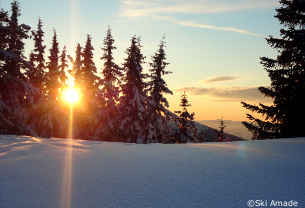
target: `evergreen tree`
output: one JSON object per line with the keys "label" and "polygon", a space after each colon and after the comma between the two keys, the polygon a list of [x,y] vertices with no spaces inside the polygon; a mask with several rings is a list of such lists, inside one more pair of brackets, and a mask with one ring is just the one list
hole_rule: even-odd
{"label": "evergreen tree", "polygon": [[98,98],[100,102],[100,107],[97,113],[93,116],[94,126],[94,130],[95,134],[94,136],[94,140],[117,141],[116,137],[117,135],[117,129],[116,118],[118,111],[116,103],[118,102],[119,98],[119,88],[114,84],[120,84],[121,82],[119,78],[123,76],[121,69],[118,65],[114,63],[113,53],[112,51],[117,48],[113,44],[115,40],[113,39],[110,28],[108,28],[106,36],[104,39],[104,46],[102,49],[104,52],[100,60],[104,61],[104,65],[102,69],[102,74],[104,78],[100,82],[102,89],[100,94]]}
{"label": "evergreen tree", "polygon": [[75,138],[82,139],[90,139],[92,135],[92,126],[90,118],[97,112],[97,103],[96,98],[98,91],[98,82],[100,78],[96,74],[97,71],[93,59],[93,52],[94,48],[91,44],[91,39],[90,35],[87,35],[87,39],[85,47],[83,48],[83,52],[80,50],[82,49],[78,43],[76,50],[76,56],[74,62],[71,58],[73,65],[72,74],[74,75],[75,83],[75,88],[79,90],[80,96],[80,101],[79,105],[74,108],[75,118],[74,124],[75,126]]}
{"label": "evergreen tree", "polygon": [[220,128],[219,126],[220,131],[215,130],[216,132],[217,138],[216,136],[215,142],[220,142],[227,141],[228,139],[228,138],[224,132],[224,128],[226,127],[225,124],[225,120],[224,122],[223,117],[222,115],[220,122]]}
{"label": "evergreen tree", "polygon": [[151,143],[152,142],[157,142],[162,143],[165,139],[165,135],[169,133],[170,129],[171,129],[170,122],[177,117],[177,116],[168,110],[169,105],[167,99],[162,94],[173,94],[173,92],[167,88],[167,85],[162,76],[166,74],[172,73],[173,72],[166,71],[165,68],[169,63],[166,62],[166,57],[164,49],[165,45],[164,36],[159,46],[157,53],[151,58],[152,62],[150,63],[151,81],[149,82],[149,86],[148,90],[150,93],[150,99],[154,101],[153,104],[148,103],[148,108],[151,119],[156,133],[156,137],[152,139]]}
{"label": "evergreen tree", "polygon": [[181,102],[180,106],[182,106],[183,110],[181,111],[176,111],[174,112],[181,115],[178,116],[180,117],[175,120],[178,122],[178,126],[179,128],[174,129],[171,133],[167,135],[167,141],[164,142],[167,143],[180,143],[195,142],[199,142],[196,138],[196,134],[198,130],[193,122],[195,113],[190,114],[187,110],[187,106],[188,107],[192,105],[188,104],[187,95],[185,93],[181,95]]}
{"label": "evergreen tree", "polygon": [[259,90],[263,95],[273,99],[273,105],[269,106],[261,104],[258,106],[248,104],[242,101],[243,107],[255,112],[260,113],[265,117],[265,121],[260,119],[255,118],[249,114],[246,115],[254,123],[242,122],[253,134],[253,139],[259,139],[285,137],[305,137],[305,110],[304,106],[305,100],[305,32],[304,28],[305,20],[305,2],[301,0],[281,0],[282,8],[276,9],[277,13],[276,17],[285,28],[280,30],[281,38],[275,38],[272,36],[266,39],[268,44],[280,53],[276,59],[262,57],[261,62],[265,69],[268,73],[271,80],[271,88],[260,87]]}
{"label": "evergreen tree", "polygon": [[43,103],[44,99],[46,79],[45,76],[45,61],[44,57],[45,49],[46,46],[43,45],[43,39],[44,33],[42,29],[42,23],[40,19],[38,21],[38,26],[37,31],[32,31],[32,33],[34,41],[34,51],[31,52],[30,57],[30,62],[32,66],[26,73],[27,77],[28,77],[31,84],[38,89],[38,93],[34,98],[33,104],[27,107],[27,114],[28,118],[26,123],[33,129],[38,129],[40,124],[34,122],[38,119],[37,118],[41,117],[41,109],[40,104]]}
{"label": "evergreen tree", "polygon": [[32,86],[21,70],[26,70],[32,67],[30,63],[25,60],[24,53],[24,44],[23,40],[29,38],[28,34],[30,27],[24,24],[19,25],[18,18],[20,14],[19,4],[16,0],[11,3],[11,9],[12,13],[10,18],[8,17],[8,13],[1,9],[0,16],[0,39],[1,37],[0,46],[1,46],[0,51],[0,134],[23,134],[36,136],[37,134],[27,125],[25,123],[26,118],[25,113],[25,107],[33,102],[33,98],[37,93],[37,89]]}
{"label": "evergreen tree", "polygon": [[81,85],[81,89],[83,97],[83,104],[86,103],[85,108],[89,111],[87,116],[91,117],[96,111],[96,105],[92,104],[94,103],[96,99],[97,93],[99,91],[99,87],[98,83],[100,79],[96,74],[97,73],[97,69],[93,60],[93,50],[95,50],[91,44],[91,39],[90,35],[87,35],[87,39],[86,44],[83,50],[82,57],[83,57],[81,69],[82,75],[82,79],[81,77],[80,83],[76,83],[76,85]]}
{"label": "evergreen tree", "polygon": [[59,80],[62,86],[63,87],[59,89],[61,94],[62,92],[63,94],[63,90],[66,86],[66,82],[68,78],[66,75],[65,70],[68,66],[68,64],[66,52],[67,52],[66,50],[66,46],[64,46],[64,47],[61,54],[59,58],[60,59],[60,63],[61,63],[59,66]]}
{"label": "evergreen tree", "polygon": [[118,115],[119,127],[123,133],[122,137],[124,142],[141,143],[146,143],[147,141],[152,139],[155,135],[152,124],[149,118],[149,113],[147,109],[147,103],[152,102],[144,91],[148,84],[144,81],[148,74],[143,74],[143,70],[142,65],[144,62],[144,57],[141,52],[140,38],[136,38],[134,35],[131,40],[131,45],[126,52],[128,56],[123,64],[125,72],[123,79],[124,84],[121,85],[123,95],[120,99],[119,112],[121,113]]}
{"label": "evergreen tree", "polygon": [[222,116],[220,121],[220,125],[219,130],[220,128],[220,133],[224,133],[224,129],[226,126],[225,125],[225,121],[223,120],[223,116]]}
{"label": "evergreen tree", "polygon": [[72,75],[72,76],[74,80],[74,84],[73,88],[74,88],[78,91],[79,95],[79,101],[81,102],[75,103],[73,110],[73,130],[74,138],[79,139],[86,139],[82,137],[86,137],[88,136],[84,134],[89,130],[83,128],[84,125],[87,120],[87,116],[82,112],[80,111],[83,111],[82,106],[81,106],[83,102],[83,95],[81,90],[83,89],[82,84],[81,86],[82,80],[82,74],[83,74],[81,70],[82,62],[82,48],[78,42],[75,52],[75,56],[74,60],[71,56],[68,56],[72,64],[72,69],[67,71]]}
{"label": "evergreen tree", "polygon": [[44,76],[45,70],[45,61],[44,57],[45,49],[46,45],[43,45],[43,39],[44,33],[42,29],[42,22],[39,18],[38,22],[38,26],[37,31],[32,31],[33,38],[34,42],[34,51],[31,52],[30,57],[30,63],[31,63],[33,67],[27,72],[27,75],[29,79],[31,84],[39,90],[39,92],[38,96],[34,98],[34,104],[38,104],[38,103],[42,102],[43,98],[42,96],[44,91],[45,80]]}
{"label": "evergreen tree", "polygon": [[59,67],[59,55],[60,51],[59,50],[56,31],[54,29],[54,35],[52,41],[52,46],[50,50],[49,62],[47,64],[48,70],[49,70],[47,74],[48,79],[46,87],[47,87],[48,100],[53,101],[57,100],[59,96],[58,90],[61,88],[61,84],[59,80],[59,76],[60,72]]}
{"label": "evergreen tree", "polygon": [[76,47],[75,56],[74,60],[71,56],[68,56],[72,64],[73,65],[71,70],[68,70],[68,71],[72,76],[76,85],[75,87],[77,88],[80,87],[78,83],[82,82],[81,81],[81,52],[82,48],[79,43],[78,43]]}
{"label": "evergreen tree", "polygon": [[5,50],[8,46],[8,40],[10,28],[9,27],[9,16],[7,11],[4,11],[1,7],[0,9],[0,51],[0,58],[1,64],[0,66],[2,66],[5,60],[6,54],[7,53]]}
{"label": "evergreen tree", "polygon": [[59,63],[59,51],[56,32],[54,29],[54,35],[52,41],[52,46],[50,50],[49,62],[47,64],[48,71],[46,74],[46,95],[44,100],[37,108],[40,116],[34,118],[31,122],[32,126],[36,128],[35,129],[39,136],[44,137],[55,137],[62,138],[66,136],[67,124],[67,114],[63,107],[62,95],[61,97],[60,92],[64,87],[64,84],[59,81],[65,79],[61,77],[66,75],[61,73]]}

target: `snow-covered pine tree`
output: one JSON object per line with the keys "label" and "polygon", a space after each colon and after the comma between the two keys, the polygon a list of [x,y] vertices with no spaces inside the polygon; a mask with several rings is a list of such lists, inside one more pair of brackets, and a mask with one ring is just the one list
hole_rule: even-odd
{"label": "snow-covered pine tree", "polygon": [[41,117],[41,109],[40,104],[44,103],[45,87],[46,82],[45,71],[46,70],[45,63],[44,55],[45,51],[45,45],[43,45],[43,41],[44,33],[42,29],[42,22],[39,18],[38,23],[37,31],[32,31],[33,41],[34,39],[34,49],[30,54],[30,62],[32,66],[26,73],[27,77],[28,77],[31,84],[38,89],[38,93],[34,98],[33,104],[27,107],[27,116],[28,118],[26,122],[32,129],[36,129],[39,128],[40,123],[36,123],[34,122],[38,119],[37,118]]}
{"label": "snow-covered pine tree", "polygon": [[120,84],[121,82],[119,78],[123,76],[122,70],[118,65],[114,63],[114,59],[112,55],[113,50],[117,48],[113,45],[115,41],[112,36],[110,27],[108,27],[107,33],[103,43],[104,43],[103,51],[103,55],[100,59],[104,61],[104,65],[102,69],[102,74],[104,78],[98,84],[102,85],[102,89],[99,94],[98,99],[100,101],[99,110],[92,118],[94,126],[94,140],[117,141],[117,128],[116,117],[118,113],[117,103],[119,99],[119,88],[114,84]]}
{"label": "snow-covered pine tree", "polygon": [[77,85],[80,85],[82,94],[83,96],[82,100],[82,104],[85,108],[88,113],[88,115],[89,119],[92,115],[96,113],[97,109],[97,107],[95,103],[96,102],[97,92],[99,91],[99,87],[98,82],[100,81],[100,77],[96,75],[97,71],[97,69],[93,60],[93,50],[95,50],[92,45],[91,43],[91,39],[90,35],[87,35],[87,39],[86,44],[81,55],[83,56],[81,69],[82,75],[82,77],[79,84],[78,82]]}
{"label": "snow-covered pine tree", "polygon": [[140,37],[133,36],[131,40],[131,46],[127,48],[126,52],[128,56],[123,64],[125,72],[125,75],[122,80],[125,83],[121,85],[123,95],[120,98],[118,121],[119,121],[119,129],[123,132],[122,139],[123,142],[140,143],[146,143],[147,141],[152,139],[155,135],[152,124],[149,118],[149,113],[147,109],[147,104],[149,101],[148,95],[145,92],[145,88],[147,87],[147,83],[144,81],[148,74],[143,74],[143,70],[142,65],[144,62],[144,57],[141,52]]}
{"label": "snow-covered pine tree", "polygon": [[188,107],[192,105],[188,104],[187,95],[185,93],[181,95],[181,102],[180,106],[182,106],[183,110],[181,111],[175,111],[175,113],[179,114],[179,118],[176,120],[178,123],[178,128],[174,129],[171,133],[167,135],[167,139],[164,143],[180,143],[195,142],[199,142],[196,138],[196,134],[198,130],[193,122],[195,113],[190,114],[187,110],[187,106]]}
{"label": "snow-covered pine tree", "polygon": [[45,83],[45,79],[44,75],[45,71],[45,61],[44,57],[45,49],[46,45],[43,45],[43,41],[44,33],[42,29],[42,22],[39,18],[38,23],[37,31],[32,31],[32,34],[34,42],[34,50],[31,52],[30,57],[30,63],[31,63],[33,67],[29,69],[30,70],[26,73],[29,79],[31,84],[39,90],[39,94],[34,99],[34,105],[37,104],[41,103],[43,100],[43,96]]}
{"label": "snow-covered pine tree", "polygon": [[281,38],[275,38],[272,36],[266,39],[268,44],[280,53],[276,59],[261,57],[261,63],[265,68],[268,73],[271,80],[271,88],[260,87],[259,90],[263,95],[273,99],[273,105],[269,106],[262,104],[258,106],[249,104],[242,102],[244,107],[265,117],[265,120],[257,119],[248,113],[247,116],[253,123],[243,122],[247,129],[253,133],[253,139],[260,139],[284,137],[305,137],[305,110],[304,106],[305,100],[305,30],[304,26],[305,22],[305,1],[301,0],[281,0],[282,8],[276,9],[277,13],[275,16],[285,28],[280,30]]}
{"label": "snow-covered pine tree", "polygon": [[148,84],[149,86],[148,90],[150,93],[150,98],[154,103],[148,102],[148,108],[149,112],[154,128],[156,136],[149,142],[157,142],[161,143],[165,141],[165,135],[167,135],[171,129],[170,123],[175,119],[177,119],[177,115],[168,110],[169,104],[167,100],[162,94],[173,94],[171,90],[169,90],[166,83],[162,77],[162,76],[173,72],[167,71],[166,72],[165,68],[169,63],[166,62],[166,55],[164,50],[165,44],[164,40],[165,38],[164,36],[159,46],[159,49],[151,59],[153,62],[149,63],[150,67],[151,77],[150,75],[151,80]]}
{"label": "snow-covered pine tree", "polygon": [[8,13],[1,9],[0,16],[0,94],[0,134],[21,134],[37,136],[37,134],[27,125],[25,123],[26,118],[25,113],[25,107],[33,102],[33,97],[38,93],[37,89],[32,86],[21,70],[25,70],[32,67],[30,63],[25,60],[24,53],[24,44],[23,40],[29,38],[28,34],[30,27],[24,24],[19,25],[18,18],[20,14],[19,4],[16,0],[11,3],[11,9],[12,13],[10,18],[8,17]]}
{"label": "snow-covered pine tree", "polygon": [[52,46],[50,50],[49,48],[50,53],[49,60],[47,63],[48,72],[46,74],[46,95],[44,101],[38,107],[39,117],[34,118],[32,122],[35,129],[39,136],[44,137],[56,137],[61,138],[66,137],[67,124],[67,112],[63,109],[62,96],[60,95],[60,91],[65,85],[59,81],[63,79],[62,77],[63,75],[60,70],[59,61],[59,51],[56,32],[54,29],[54,35],[52,41]]}

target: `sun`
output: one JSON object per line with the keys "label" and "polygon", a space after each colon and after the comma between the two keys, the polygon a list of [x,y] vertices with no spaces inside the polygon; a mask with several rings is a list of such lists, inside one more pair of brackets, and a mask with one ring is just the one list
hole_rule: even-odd
{"label": "sun", "polygon": [[79,97],[79,95],[76,89],[72,88],[68,89],[64,92],[64,94],[66,101],[70,103],[71,104],[73,104],[78,101]]}

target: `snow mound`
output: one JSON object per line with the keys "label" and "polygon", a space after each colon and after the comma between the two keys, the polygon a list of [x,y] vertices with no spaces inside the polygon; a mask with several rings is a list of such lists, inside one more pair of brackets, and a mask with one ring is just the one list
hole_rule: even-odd
{"label": "snow mound", "polygon": [[[63,204],[63,200],[68,200],[71,207],[246,207],[249,200],[261,200],[269,205],[273,200],[280,201],[297,201],[299,207],[305,207],[305,138],[297,138],[259,141],[243,141],[224,143],[181,144],[150,144],[146,145],[77,140],[49,139],[21,136],[6,136],[0,135],[0,207],[59,207]],[[63,185],[70,179],[69,187],[70,195],[65,195]],[[71,165],[67,166],[69,160]]]}

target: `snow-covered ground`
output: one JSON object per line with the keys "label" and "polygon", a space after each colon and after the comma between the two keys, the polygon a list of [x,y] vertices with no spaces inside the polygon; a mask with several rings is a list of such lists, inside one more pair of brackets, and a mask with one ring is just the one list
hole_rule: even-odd
{"label": "snow-covered ground", "polygon": [[0,207],[69,207],[142,207],[244,207],[260,205],[268,206],[288,203],[305,207],[305,138],[298,138],[258,141],[245,141],[221,143],[186,144],[150,144],[146,145],[74,140],[36,138],[24,136],[6,136],[0,135]]}

